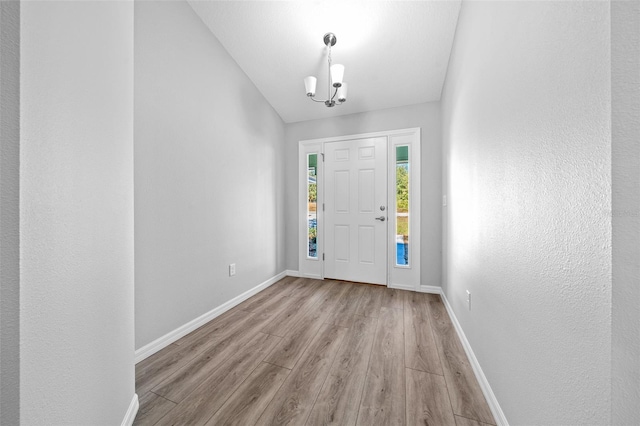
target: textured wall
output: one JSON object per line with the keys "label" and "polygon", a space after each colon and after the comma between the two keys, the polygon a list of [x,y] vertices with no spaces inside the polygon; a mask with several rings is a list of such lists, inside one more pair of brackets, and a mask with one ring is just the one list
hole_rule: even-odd
{"label": "textured wall", "polygon": [[611,34],[612,124],[612,250],[613,258],[612,327],[612,424],[619,425],[640,424],[640,308],[640,217],[640,5],[639,1],[611,1]]}
{"label": "textured wall", "polygon": [[122,422],[134,394],[134,376],[133,161],[133,2],[51,2],[21,2],[20,157],[20,336],[21,340],[20,393],[20,425],[116,425]]}
{"label": "textured wall", "polygon": [[[469,2],[463,4],[442,101],[445,172],[444,193],[449,196],[444,243],[446,276],[444,290],[510,424],[606,424],[610,422],[611,260],[611,222],[610,27],[608,2]],[[472,311],[466,309],[466,289],[472,293]]]}
{"label": "textured wall", "polygon": [[19,424],[19,295],[20,289],[19,270],[19,108],[20,30],[19,23],[20,2],[0,1],[0,100],[0,178],[0,424]]}
{"label": "textured wall", "polygon": [[[283,191],[283,158],[284,123],[186,2],[135,2],[135,154],[136,348],[142,347],[279,273],[284,270]],[[237,276],[228,277],[229,263],[236,263]]]}
{"label": "textured wall", "polygon": [[438,103],[426,103],[416,105],[348,115],[331,118],[287,124],[285,136],[286,152],[286,224],[287,270],[298,270],[298,228],[297,224],[298,210],[298,142],[304,140],[398,129],[421,127],[421,154],[422,160],[421,179],[421,228],[421,285],[441,286],[441,185],[442,181],[441,160],[440,108]]}

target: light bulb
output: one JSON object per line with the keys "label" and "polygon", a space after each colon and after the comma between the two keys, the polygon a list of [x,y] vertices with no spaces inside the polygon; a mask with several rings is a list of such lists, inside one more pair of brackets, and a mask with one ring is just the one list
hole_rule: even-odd
{"label": "light bulb", "polygon": [[317,79],[313,76],[307,76],[304,80],[305,87],[306,93],[307,96],[311,97],[315,96]]}
{"label": "light bulb", "polygon": [[343,82],[341,86],[339,87],[337,91],[337,95],[338,101],[342,103],[346,102],[347,94],[347,83]]}
{"label": "light bulb", "polygon": [[333,87],[340,87],[342,84],[344,73],[344,66],[340,64],[336,64],[331,66],[330,70],[331,78],[333,85]]}

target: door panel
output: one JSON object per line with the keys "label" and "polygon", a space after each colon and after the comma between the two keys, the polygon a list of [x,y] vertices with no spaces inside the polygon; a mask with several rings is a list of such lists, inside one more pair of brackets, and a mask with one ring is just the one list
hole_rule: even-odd
{"label": "door panel", "polygon": [[358,182],[359,186],[358,190],[359,198],[359,212],[361,214],[374,212],[375,196],[375,170],[371,169],[359,170]]}
{"label": "door panel", "polygon": [[359,252],[359,262],[364,263],[371,264],[375,262],[375,228],[372,226],[366,226],[360,225],[358,229],[359,231],[359,235],[358,245],[360,249]]}
{"label": "door panel", "polygon": [[333,172],[334,182],[333,189],[334,187],[335,209],[334,209],[336,213],[345,214],[349,214],[350,200],[350,175],[348,170],[339,170]]}
{"label": "door panel", "polygon": [[334,258],[336,261],[343,262],[349,262],[350,246],[350,230],[349,226],[343,225],[334,225],[334,236],[335,234],[334,245],[335,249]]}
{"label": "door panel", "polygon": [[[387,246],[386,242],[387,230],[387,141],[386,137],[379,137],[347,141],[325,143],[325,241],[325,254],[324,277],[329,278],[380,284],[387,284]],[[380,221],[375,218],[385,218]]]}

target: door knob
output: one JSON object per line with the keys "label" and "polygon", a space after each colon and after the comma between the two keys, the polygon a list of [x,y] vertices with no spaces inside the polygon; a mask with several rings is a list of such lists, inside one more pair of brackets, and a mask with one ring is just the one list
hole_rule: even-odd
{"label": "door knob", "polygon": [[379,216],[381,217],[376,217],[375,220],[378,220],[383,222],[387,219],[383,216]]}

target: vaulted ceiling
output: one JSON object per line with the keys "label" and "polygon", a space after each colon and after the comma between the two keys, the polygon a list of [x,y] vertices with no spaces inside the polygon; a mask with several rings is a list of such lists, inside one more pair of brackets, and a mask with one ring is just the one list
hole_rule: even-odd
{"label": "vaulted ceiling", "polygon": [[[433,101],[440,99],[457,23],[461,0],[441,1],[217,1],[190,0],[191,6],[283,119],[288,123]],[[326,32],[336,33],[337,43],[332,49],[333,62],[345,65],[344,81],[348,83],[348,99],[345,104],[331,108],[312,102],[306,97],[303,80],[308,74],[318,77],[317,97],[324,99],[327,95],[327,50],[322,39]]]}

